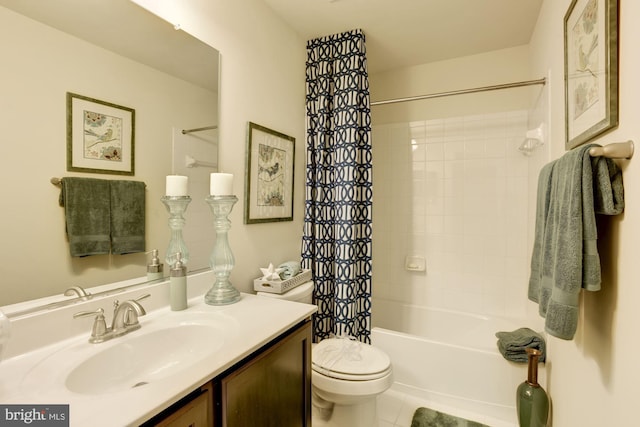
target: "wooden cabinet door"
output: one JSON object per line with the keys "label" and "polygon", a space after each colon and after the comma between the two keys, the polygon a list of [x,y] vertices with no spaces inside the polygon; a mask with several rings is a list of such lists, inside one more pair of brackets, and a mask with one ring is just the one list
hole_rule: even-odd
{"label": "wooden cabinet door", "polygon": [[221,391],[221,414],[223,427],[311,427],[311,323],[307,321],[231,373],[220,379]]}
{"label": "wooden cabinet door", "polygon": [[202,387],[202,393],[178,408],[172,413],[153,425],[157,427],[213,427],[213,421],[212,411],[213,407],[213,392],[211,383]]}

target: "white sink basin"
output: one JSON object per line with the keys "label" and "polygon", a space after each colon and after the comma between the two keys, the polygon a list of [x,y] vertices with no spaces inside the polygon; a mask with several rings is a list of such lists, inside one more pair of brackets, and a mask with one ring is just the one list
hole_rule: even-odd
{"label": "white sink basin", "polygon": [[140,329],[123,336],[114,338],[103,343],[93,344],[87,342],[87,336],[75,337],[67,343],[55,349],[33,366],[23,377],[21,384],[21,390],[41,390],[60,388],[75,394],[86,396],[112,394],[151,386],[165,379],[174,378],[210,356],[214,356],[219,353],[237,328],[237,322],[220,314],[191,312],[178,314],[172,313],[146,320]]}
{"label": "white sink basin", "polygon": [[82,362],[67,375],[65,383],[66,388],[73,392],[83,394],[99,394],[116,392],[146,385],[173,375],[219,349],[224,341],[221,332],[217,329],[206,325],[188,324],[156,330],[129,338],[93,355]]}

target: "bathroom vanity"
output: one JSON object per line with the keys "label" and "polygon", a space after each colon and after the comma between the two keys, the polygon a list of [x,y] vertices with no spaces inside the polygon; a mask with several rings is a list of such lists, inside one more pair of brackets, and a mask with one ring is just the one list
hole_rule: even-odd
{"label": "bathroom vanity", "polygon": [[[56,404],[69,405],[70,426],[173,426],[177,425],[212,426],[310,426],[311,321],[315,306],[243,294],[239,302],[224,306],[211,306],[204,303],[203,295],[213,281],[211,272],[189,276],[189,307],[183,311],[171,311],[168,306],[168,282],[120,292],[112,296],[81,301],[69,306],[11,318],[11,336],[0,365],[0,404],[39,405]],[[139,317],[141,329],[96,345],[89,342],[93,318],[72,318],[76,312],[103,309],[109,323],[113,301],[134,300],[147,293],[152,295],[141,301],[147,314]]]}
{"label": "bathroom vanity", "polygon": [[198,388],[192,393],[145,423],[142,427],[159,426],[191,426],[196,427],[213,426],[254,427],[258,425],[265,427],[296,427],[311,426],[311,321],[303,321],[220,375]]}

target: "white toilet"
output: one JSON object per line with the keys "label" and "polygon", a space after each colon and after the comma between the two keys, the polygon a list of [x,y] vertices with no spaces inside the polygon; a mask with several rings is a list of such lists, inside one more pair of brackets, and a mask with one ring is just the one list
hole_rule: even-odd
{"label": "white toilet", "polygon": [[[385,391],[392,385],[393,379],[392,369],[389,357],[382,351],[370,345],[347,339],[330,338],[313,345],[312,356],[312,414],[314,427],[378,427],[378,420],[376,406],[377,396]],[[312,304],[313,282],[308,282],[282,294],[258,292],[258,295]]]}

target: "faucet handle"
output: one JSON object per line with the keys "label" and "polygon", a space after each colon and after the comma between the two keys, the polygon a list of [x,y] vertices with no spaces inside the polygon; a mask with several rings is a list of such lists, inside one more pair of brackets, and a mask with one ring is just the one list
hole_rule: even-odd
{"label": "faucet handle", "polygon": [[133,300],[138,302],[151,296],[151,294],[145,294],[139,297]]}
{"label": "faucet handle", "polygon": [[94,311],[86,311],[78,312],[73,315],[73,318],[79,318],[84,317],[95,316],[95,320],[92,328],[92,332],[88,342],[93,343],[98,343],[104,341],[106,336],[109,331],[107,327],[106,322],[104,315],[104,311],[101,307]]}
{"label": "faucet handle", "polygon": [[101,314],[104,318],[104,310],[101,308],[96,309],[98,310],[92,311],[84,311],[78,312],[73,315],[73,318],[77,318],[93,316],[98,316],[98,318]]}

